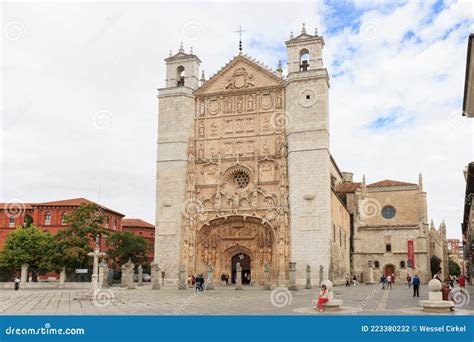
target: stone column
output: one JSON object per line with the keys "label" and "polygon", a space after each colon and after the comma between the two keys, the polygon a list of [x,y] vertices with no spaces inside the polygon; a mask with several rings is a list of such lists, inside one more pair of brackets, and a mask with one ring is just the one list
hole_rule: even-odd
{"label": "stone column", "polygon": [[206,289],[208,290],[212,290],[214,289],[213,282],[213,269],[211,264],[208,265],[207,273],[208,271],[207,280],[207,284]]}
{"label": "stone column", "polygon": [[288,289],[291,291],[297,291],[298,289],[296,285],[296,262],[290,262],[289,265],[289,285]]}
{"label": "stone column", "polygon": [[135,285],[133,277],[134,273],[134,265],[131,261],[131,259],[129,259],[129,260],[126,264],[127,282],[127,289],[135,289]]}
{"label": "stone column", "polygon": [[321,264],[320,266],[319,275],[319,285],[321,286],[322,283],[324,279],[324,268]]}
{"label": "stone column", "polygon": [[64,285],[66,277],[66,271],[65,267],[63,267],[60,272],[59,279],[59,285],[62,286]]}
{"label": "stone column", "polygon": [[264,264],[264,277],[263,290],[271,290],[270,277],[270,268],[268,263],[266,261]]}
{"label": "stone column", "polygon": [[127,280],[128,282],[127,276],[127,272],[125,264],[121,266],[121,287],[127,287]]}
{"label": "stone column", "polygon": [[374,284],[374,280],[373,267],[369,267],[368,278],[366,283],[370,284]]}
{"label": "stone column", "polygon": [[139,265],[138,270],[138,286],[143,286],[143,269],[141,265]]}
{"label": "stone column", "polygon": [[152,263],[151,266],[151,286],[152,290],[156,290],[160,289],[160,284],[161,270],[158,265],[157,263]]}
{"label": "stone column", "polygon": [[308,263],[306,266],[306,282],[305,289],[312,289],[311,280],[311,267]]}
{"label": "stone column", "polygon": [[28,269],[29,265],[27,264],[22,264],[21,267],[21,273],[20,284],[22,285],[26,284],[26,283],[28,279]]}
{"label": "stone column", "polygon": [[179,270],[179,278],[178,289],[181,290],[185,290],[187,289],[186,282],[186,268],[184,265],[180,265]]}
{"label": "stone column", "polygon": [[236,278],[235,289],[238,290],[242,290],[242,270],[239,262],[238,264],[237,262],[236,267]]}

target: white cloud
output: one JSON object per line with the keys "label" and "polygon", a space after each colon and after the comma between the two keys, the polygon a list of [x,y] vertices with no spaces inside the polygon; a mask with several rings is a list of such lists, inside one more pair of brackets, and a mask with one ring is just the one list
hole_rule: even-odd
{"label": "white cloud", "polygon": [[[10,41],[3,31],[2,82],[2,200],[18,198],[28,201],[43,201],[74,197],[86,197],[95,201],[101,184],[101,202],[128,215],[154,222],[154,210],[157,109],[156,89],[164,85],[164,61],[171,48],[175,53],[182,40],[187,51],[192,44],[208,77],[238,53],[238,35],[234,32],[241,25],[246,31],[243,36],[245,52],[275,68],[279,59],[284,58],[284,42],[292,31],[298,35],[303,21],[311,33],[316,25],[326,40],[324,60],[331,74],[330,106],[332,151],[342,169],[356,172],[358,179],[365,173],[369,182],[389,178],[417,182],[418,172],[423,172],[431,217],[438,221],[446,217],[449,235],[459,236],[464,190],[462,168],[472,158],[471,125],[450,122],[449,114],[460,109],[464,77],[470,3],[450,1],[438,15],[431,13],[431,3],[422,2],[392,3],[373,1],[355,2],[357,10],[364,11],[359,19],[360,24],[370,23],[377,36],[371,40],[360,34],[358,26],[350,25],[334,33],[327,28],[328,15],[335,15],[327,4],[318,2],[207,3],[188,4],[159,2],[131,3],[3,3],[3,27],[12,22],[21,24],[22,33],[19,39]],[[396,128],[377,131],[367,128],[368,123],[396,111]],[[110,112],[111,120],[106,129],[96,129],[93,116],[100,111]],[[401,41],[407,31],[412,31],[417,38]],[[454,30],[443,40],[448,30]]]}

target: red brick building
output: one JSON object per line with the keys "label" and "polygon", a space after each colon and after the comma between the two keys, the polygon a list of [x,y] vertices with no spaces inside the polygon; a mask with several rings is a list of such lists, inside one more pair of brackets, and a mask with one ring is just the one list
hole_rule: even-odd
{"label": "red brick building", "polygon": [[147,258],[152,261],[154,257],[154,240],[155,226],[151,224],[140,219],[131,219],[133,218],[128,219],[126,218],[122,220],[122,225],[123,231],[129,231],[134,234],[140,236],[144,237],[147,241],[151,248],[147,253]]}

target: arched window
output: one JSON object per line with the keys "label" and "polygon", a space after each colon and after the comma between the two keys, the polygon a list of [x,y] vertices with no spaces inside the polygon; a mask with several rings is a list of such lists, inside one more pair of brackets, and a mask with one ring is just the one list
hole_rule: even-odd
{"label": "arched window", "polygon": [[379,261],[375,261],[374,263],[374,267],[377,268],[379,268]]}
{"label": "arched window", "polygon": [[309,63],[309,53],[308,49],[302,49],[299,54],[300,60],[300,71],[308,71],[310,66]]}
{"label": "arched window", "polygon": [[45,225],[50,225],[51,223],[52,216],[50,212],[46,212],[45,215]]}
{"label": "arched window", "polygon": [[184,86],[185,82],[185,68],[182,66],[178,66],[177,69],[177,77],[176,75],[177,82],[177,87]]}
{"label": "arched window", "polygon": [[400,261],[400,268],[405,268],[405,261],[401,260],[403,261]]}
{"label": "arched window", "polygon": [[106,216],[104,218],[104,226],[107,230],[109,227],[109,218],[110,217]]}
{"label": "arched window", "polygon": [[15,218],[14,216],[10,216],[9,219],[9,226],[10,228],[14,228],[15,226]]}
{"label": "arched window", "polygon": [[31,226],[32,222],[33,224],[33,219],[30,215],[26,215],[24,221],[24,227],[28,227]]}
{"label": "arched window", "polygon": [[117,221],[115,218],[113,221],[113,230],[117,230]]}

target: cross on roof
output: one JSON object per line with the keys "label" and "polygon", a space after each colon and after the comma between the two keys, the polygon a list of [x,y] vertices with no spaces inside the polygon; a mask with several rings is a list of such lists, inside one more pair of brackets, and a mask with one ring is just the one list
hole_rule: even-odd
{"label": "cross on roof", "polygon": [[235,33],[239,33],[239,53],[242,53],[242,33],[247,31],[243,30],[241,26],[238,27],[240,28],[236,31],[233,32]]}

